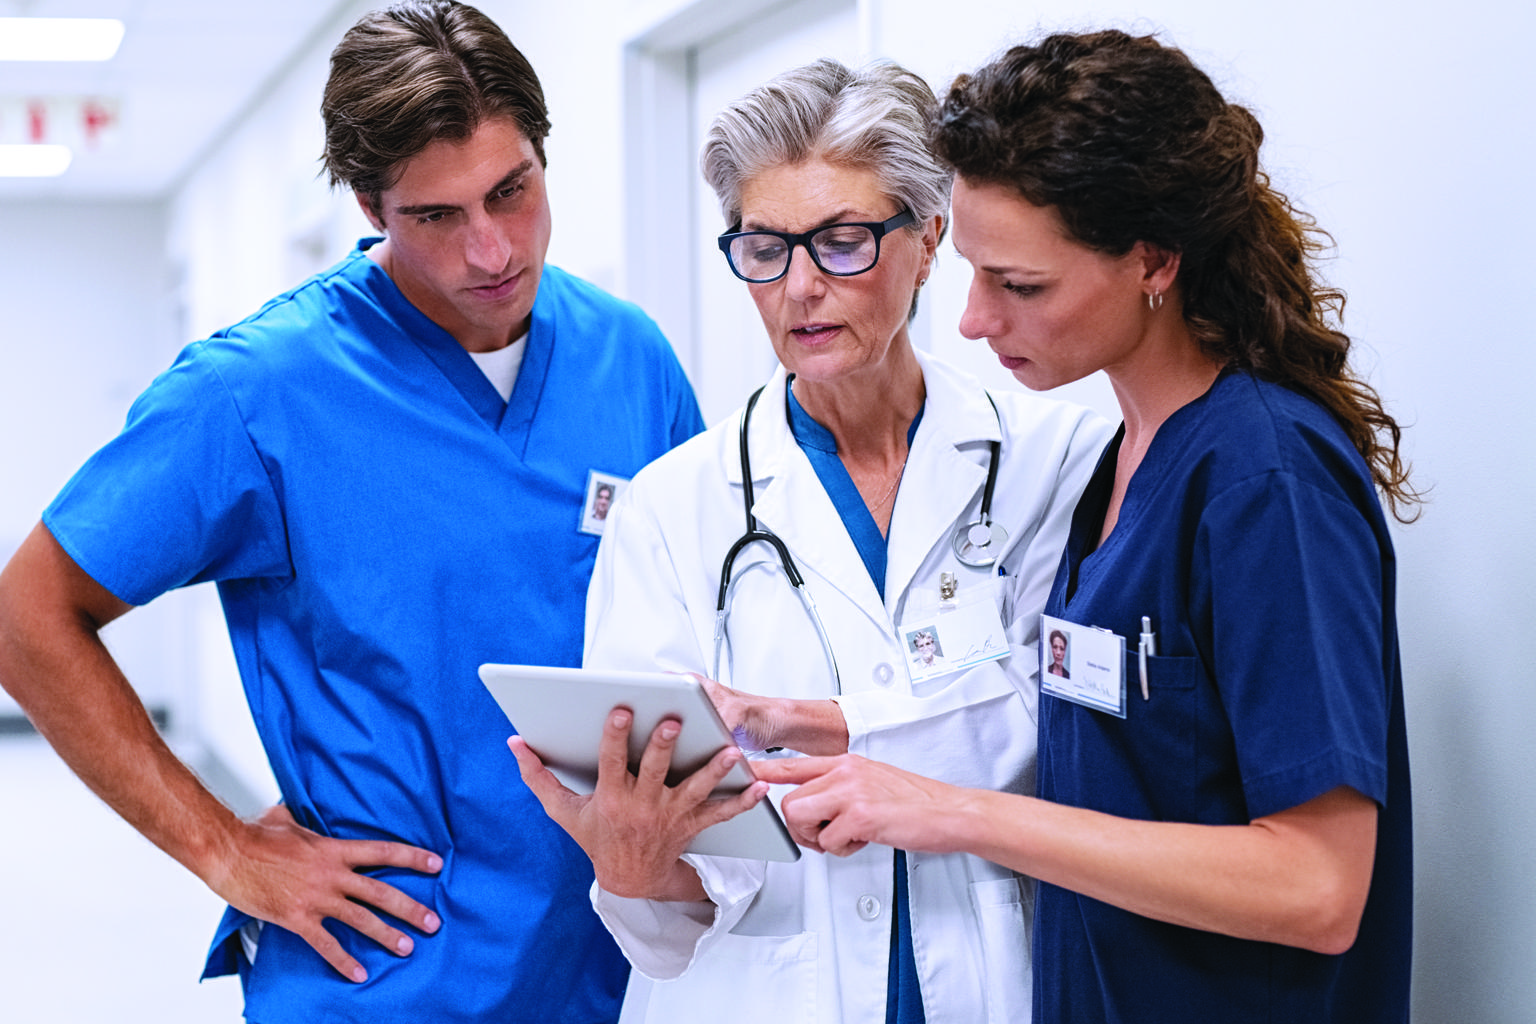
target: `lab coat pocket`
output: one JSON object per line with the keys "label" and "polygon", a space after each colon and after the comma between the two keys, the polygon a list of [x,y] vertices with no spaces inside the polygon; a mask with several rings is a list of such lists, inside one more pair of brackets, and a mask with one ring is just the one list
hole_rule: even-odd
{"label": "lab coat pocket", "polygon": [[655,983],[651,990],[646,1019],[653,1022],[730,1019],[734,1007],[748,1008],[753,1019],[792,1021],[813,1021],[817,1019],[817,934],[811,931],[788,936],[747,936],[728,934],[719,937],[681,977],[673,981]]}
{"label": "lab coat pocket", "polygon": [[1031,938],[1034,892],[1033,880],[1015,876],[972,882],[969,889],[980,935],[984,989],[988,1021],[992,1024],[1027,1024],[1032,1014]]}

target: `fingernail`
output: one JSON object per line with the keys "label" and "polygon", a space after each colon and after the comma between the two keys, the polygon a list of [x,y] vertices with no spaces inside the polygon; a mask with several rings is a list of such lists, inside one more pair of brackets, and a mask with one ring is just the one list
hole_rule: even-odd
{"label": "fingernail", "polygon": [[424,930],[430,932],[434,932],[440,927],[440,919],[434,913],[428,912],[423,921]]}
{"label": "fingernail", "polygon": [[428,859],[427,872],[439,872],[443,866],[443,862],[441,857],[436,855],[431,855]]}
{"label": "fingernail", "polygon": [[662,725],[660,732],[662,738],[669,740],[674,739],[680,732],[681,727],[677,722],[669,721]]}
{"label": "fingernail", "polygon": [[352,981],[356,983],[361,983],[366,981],[368,976],[366,971],[362,966],[358,966],[353,969],[350,976]]}
{"label": "fingernail", "polygon": [[396,947],[397,953],[403,956],[408,955],[412,952],[414,944],[410,937],[406,936],[402,936],[397,942]]}
{"label": "fingernail", "polygon": [[621,728],[625,726],[629,723],[629,712],[625,710],[616,710],[611,717],[611,722],[614,727]]}

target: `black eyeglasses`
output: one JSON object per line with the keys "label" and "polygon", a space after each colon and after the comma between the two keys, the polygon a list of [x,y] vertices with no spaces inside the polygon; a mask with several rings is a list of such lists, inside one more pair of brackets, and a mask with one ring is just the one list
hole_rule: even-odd
{"label": "black eyeglasses", "polygon": [[718,245],[736,276],[750,283],[769,283],[787,274],[795,246],[805,247],[818,267],[827,274],[837,276],[853,276],[869,271],[878,262],[881,238],[891,231],[914,222],[915,218],[910,211],[904,210],[884,222],[839,223],[797,234],[763,230],[725,233],[718,237]]}

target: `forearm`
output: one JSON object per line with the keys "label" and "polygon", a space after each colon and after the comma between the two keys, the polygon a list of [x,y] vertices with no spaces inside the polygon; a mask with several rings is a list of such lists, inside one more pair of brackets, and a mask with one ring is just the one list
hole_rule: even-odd
{"label": "forearm", "polygon": [[872,842],[912,851],[969,853],[1144,917],[1242,938],[1281,943],[1325,953],[1338,953],[1351,946],[1369,890],[1376,842],[1376,804],[1356,791],[1342,786],[1302,804],[1243,825],[1219,826],[1134,820],[993,790],[959,787],[856,756],[768,761],[753,767],[768,782],[800,784],[781,804],[797,842],[830,853],[846,856]]}
{"label": "forearm", "polygon": [[129,608],[78,568],[42,526],[37,527],[0,575],[0,681],[16,698],[41,732],[85,783],[141,833],[188,868],[234,907],[300,935],[338,972],[356,982],[367,980],[367,972],[323,924],[328,919],[349,927],[399,955],[409,955],[415,942],[373,909],[432,934],[441,922],[435,913],[386,883],[357,872],[358,866],[405,868],[426,873],[441,870],[441,858],[429,851],[385,841],[344,841],[321,837],[298,826],[284,807],[271,808],[256,821],[242,821],[221,804],[161,740],[138,698],[100,640],[98,630]]}
{"label": "forearm", "polygon": [[1351,790],[1340,789],[1288,812],[1245,825],[1213,826],[1132,820],[1026,797],[975,790],[959,791],[940,830],[953,830],[957,847],[1040,879],[1149,918],[1242,938],[1279,943],[1326,953],[1340,953],[1352,944],[1368,888],[1374,839],[1375,805]]}
{"label": "forearm", "polygon": [[[51,697],[40,700],[18,699],[37,728],[64,761],[96,795],[157,846],[217,889],[218,863],[227,854],[238,820],[167,747],[135,693],[124,681],[111,688],[93,688],[90,701],[74,705]],[[54,674],[58,687],[73,691],[77,683]]]}
{"label": "forearm", "polygon": [[839,703],[829,699],[809,700],[786,698],[755,698],[753,711],[747,721],[748,732],[755,736],[768,736],[773,738],[769,746],[782,747],[812,755],[829,756],[848,752],[849,746],[849,730]]}
{"label": "forearm", "polygon": [[238,821],[171,752],[157,732],[147,712],[100,639],[96,630],[128,607],[102,592],[88,603],[69,599],[67,581],[48,563],[67,558],[40,526],[0,577],[0,681],[70,768],[102,799],[154,843],[205,879],[217,874],[217,864]]}

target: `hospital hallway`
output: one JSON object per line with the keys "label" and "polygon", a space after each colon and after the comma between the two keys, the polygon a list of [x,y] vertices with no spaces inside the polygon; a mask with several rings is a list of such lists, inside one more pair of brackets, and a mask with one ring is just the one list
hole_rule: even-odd
{"label": "hospital hallway", "polygon": [[237,980],[227,978],[200,984],[196,980],[223,903],[188,872],[133,831],[70,773],[39,736],[0,736],[0,818],[6,825],[0,848],[0,1020],[8,1024],[150,1024],[239,1024],[242,1001]]}

